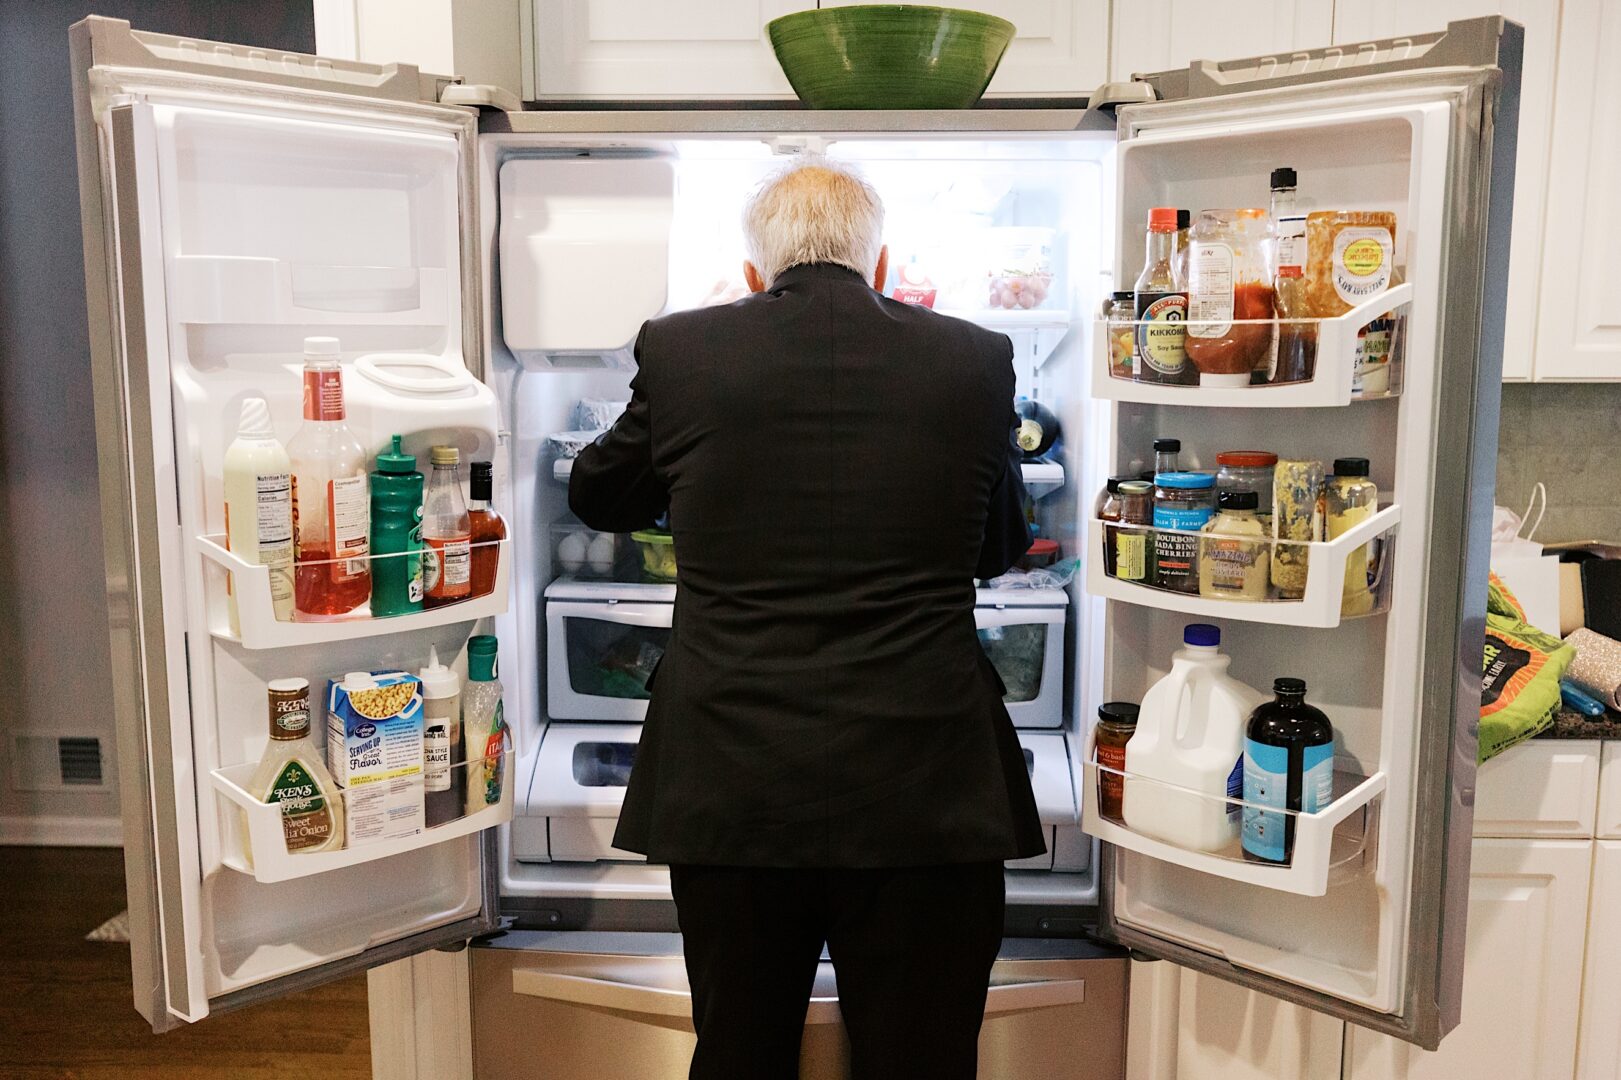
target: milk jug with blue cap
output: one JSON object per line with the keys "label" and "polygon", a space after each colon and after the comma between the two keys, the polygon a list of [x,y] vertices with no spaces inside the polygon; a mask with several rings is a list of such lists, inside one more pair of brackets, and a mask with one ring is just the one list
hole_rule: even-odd
{"label": "milk jug with blue cap", "polygon": [[1240,806],[1224,804],[1224,798],[1242,798],[1242,763],[1247,717],[1264,696],[1226,673],[1231,659],[1220,651],[1220,628],[1206,624],[1189,624],[1184,631],[1184,647],[1172,654],[1171,672],[1150,687],[1141,704],[1137,728],[1126,746],[1122,817],[1131,830],[1191,850],[1214,852],[1235,848],[1239,838]]}

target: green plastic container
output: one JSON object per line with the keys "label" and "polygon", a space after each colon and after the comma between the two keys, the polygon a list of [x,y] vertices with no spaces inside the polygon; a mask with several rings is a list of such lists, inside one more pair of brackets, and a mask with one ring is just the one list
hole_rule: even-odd
{"label": "green plastic container", "polygon": [[1016,31],[1008,20],[976,11],[932,6],[888,4],[803,10],[768,22],[767,32],[783,71],[801,101],[812,109],[959,109],[971,107],[983,95]]}
{"label": "green plastic container", "polygon": [[644,572],[651,578],[672,583],[677,580],[677,572],[673,536],[665,530],[654,529],[632,532],[632,539],[638,544]]}
{"label": "green plastic container", "polygon": [[377,469],[370,474],[371,543],[371,612],[374,617],[406,614],[423,610],[422,519],[424,476],[415,469],[415,456],[401,452],[401,435],[393,435],[392,450],[377,455]]}

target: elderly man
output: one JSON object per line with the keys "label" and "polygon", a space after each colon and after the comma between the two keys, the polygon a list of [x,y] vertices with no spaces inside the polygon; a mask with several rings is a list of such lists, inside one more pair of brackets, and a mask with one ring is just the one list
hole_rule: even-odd
{"label": "elderly man", "polygon": [[1007,337],[883,297],[882,203],[860,177],[825,161],[806,161],[768,180],[745,207],[746,279],[753,294],[727,306],[675,313],[644,324],[631,403],[617,424],[575,462],[569,504],[587,526],[618,532],[645,527],[668,511],[680,575],[670,644],[651,682],[651,703],[614,843],[670,866],[699,1039],[690,1076],[731,1080],[794,1078],[812,979],[825,946],[834,965],[856,1078],[972,1078],[989,974],[1002,935],[1003,860],[1040,854],[1044,843],[1019,743],[1002,703],[1003,687],[975,637],[973,579],[1003,573],[1028,546],[1021,479],[1010,437],[1014,376]]}

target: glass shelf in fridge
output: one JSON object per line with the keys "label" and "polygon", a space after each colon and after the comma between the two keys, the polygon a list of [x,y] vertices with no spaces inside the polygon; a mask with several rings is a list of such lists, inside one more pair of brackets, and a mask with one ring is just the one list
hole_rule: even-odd
{"label": "glass shelf in fridge", "polygon": [[[340,811],[346,835],[343,846],[334,850],[289,852],[282,804],[261,802],[247,787],[258,766],[254,761],[211,771],[213,789],[226,802],[230,826],[222,832],[222,863],[265,884],[305,877],[376,860],[454,840],[511,821],[513,811],[514,761],[512,749],[488,759],[480,757],[451,766],[450,792],[462,792],[461,812],[431,827],[425,823],[428,793],[422,775],[335,788],[332,796]],[[375,839],[351,839],[353,813],[370,811],[367,799],[424,799],[424,826],[411,834]],[[466,797],[469,781],[477,790],[490,775],[484,771],[493,760],[498,794],[492,803]]]}
{"label": "glass shelf in fridge", "polygon": [[[1307,354],[1290,377],[1273,372],[1270,381],[1234,386],[1170,384],[1137,380],[1130,371],[1132,344],[1141,321],[1096,319],[1092,389],[1096,398],[1125,402],[1212,407],[1306,407],[1339,406],[1396,396],[1401,390],[1413,286],[1403,282],[1337,317],[1314,319],[1231,320],[1218,324],[1223,335],[1237,336],[1234,328],[1265,338],[1267,353],[1276,345],[1281,366],[1291,338],[1307,343],[1301,346]],[[1388,317],[1389,353],[1388,362],[1358,372],[1365,330]],[[1209,320],[1188,320],[1183,325],[1191,331],[1214,326]],[[1197,371],[1190,357],[1188,371]]]}
{"label": "glass shelf in fridge", "polygon": [[[1384,773],[1365,774],[1336,761],[1333,802],[1313,813],[1262,806],[1109,768],[1093,760],[1095,749],[1089,738],[1083,762],[1082,824],[1085,832],[1103,842],[1164,862],[1220,877],[1304,896],[1324,896],[1330,887],[1360,875],[1371,866],[1377,831],[1377,801],[1387,785]],[[1229,840],[1214,850],[1200,850],[1175,839],[1147,834],[1131,827],[1131,807],[1136,800],[1174,800],[1186,813],[1219,816],[1230,820]],[[1263,813],[1274,828],[1293,822],[1293,839],[1284,862],[1264,862],[1245,857],[1239,837],[1239,823],[1245,813]],[[1122,814],[1105,816],[1100,810],[1100,792],[1105,783],[1117,784],[1122,797]]]}
{"label": "glass shelf in fridge", "polygon": [[[1024,462],[1021,468],[1023,479],[1027,492],[1034,497],[1042,497],[1062,488],[1066,479],[1062,463],[1041,460]],[[552,470],[555,480],[567,484],[570,478],[574,461],[573,457],[559,457],[553,463]]]}
{"label": "glass shelf in fridge", "polygon": [[[1400,519],[1400,506],[1392,503],[1332,540],[1306,543],[1254,537],[1126,525],[1094,519],[1089,524],[1087,591],[1094,596],[1196,616],[1295,626],[1332,628],[1344,619],[1384,613],[1390,607],[1394,530]],[[1251,599],[1198,591],[1202,559],[1222,557],[1230,549],[1255,562],[1267,561],[1265,596]],[[1186,592],[1155,581],[1154,551],[1157,539],[1175,540],[1192,553],[1193,592]],[[1109,557],[1123,535],[1143,537],[1144,580],[1129,580],[1118,577]],[[1274,570],[1280,558],[1305,585],[1299,598],[1287,598],[1280,592]],[[1348,566],[1367,566],[1366,589],[1346,589]]]}
{"label": "glass shelf in fridge", "polygon": [[[197,548],[210,567],[207,586],[210,606],[210,631],[215,638],[253,649],[293,647],[396,633],[463,622],[503,614],[507,610],[510,567],[510,539],[472,544],[473,549],[498,546],[496,575],[489,593],[410,613],[373,617],[369,601],[342,615],[323,617],[294,612],[290,620],[277,620],[272,598],[269,567],[248,562],[226,547],[224,534],[197,536]],[[387,560],[421,556],[420,552],[365,556],[373,569]],[[234,590],[238,611],[238,628],[232,628],[228,614],[227,588]]]}

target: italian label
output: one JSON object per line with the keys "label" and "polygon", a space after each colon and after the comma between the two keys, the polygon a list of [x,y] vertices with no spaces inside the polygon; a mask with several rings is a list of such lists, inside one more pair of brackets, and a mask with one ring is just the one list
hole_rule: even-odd
{"label": "italian label", "polygon": [[438,599],[446,599],[466,596],[470,593],[471,573],[471,546],[469,537],[443,538],[427,537],[424,553],[425,595]]}
{"label": "italian label", "polygon": [[304,764],[296,759],[287,762],[273,782],[267,801],[280,804],[286,849],[290,854],[322,847],[332,839],[333,829],[332,814],[325,795]]}
{"label": "italian label", "polygon": [[1142,531],[1121,528],[1116,538],[1116,557],[1115,576],[1120,579],[1130,581],[1143,581],[1147,575],[1147,556],[1148,534]]}
{"label": "italian label", "polygon": [[367,574],[367,562],[369,523],[369,499],[366,475],[359,475],[334,479],[329,482],[328,510],[333,542],[333,557],[336,561],[332,573],[334,580],[349,580]]}
{"label": "italian label", "polygon": [[1035,420],[1026,418],[1020,422],[1016,437],[1016,442],[1020,449],[1028,453],[1036,451],[1040,447],[1044,434],[1043,426]]}
{"label": "italian label", "polygon": [[[1243,807],[1241,834],[1243,848],[1255,857],[1278,863],[1289,862],[1288,814],[1280,812],[1288,808],[1289,748],[1246,739],[1243,763],[1243,799],[1252,805]],[[1333,743],[1303,747],[1299,812],[1314,813],[1330,804],[1333,797]]]}
{"label": "italian label", "polygon": [[1153,524],[1157,530],[1180,530],[1180,532],[1157,531],[1153,534],[1156,573],[1160,583],[1180,587],[1195,575],[1199,543],[1199,537],[1183,533],[1199,531],[1214,515],[1209,506],[1195,507],[1156,506],[1153,511]]}
{"label": "italian label", "polygon": [[1188,361],[1185,346],[1187,304],[1186,294],[1172,293],[1163,295],[1140,294],[1138,298],[1136,349],[1139,363],[1151,370],[1164,375],[1179,375]]}
{"label": "italian label", "polygon": [[256,476],[256,527],[258,546],[258,562],[269,569],[269,585],[273,606],[283,606],[292,602],[294,591],[292,565],[294,556],[292,478],[288,472]]}
{"label": "italian label", "polygon": [[1348,305],[1355,306],[1384,291],[1389,285],[1392,267],[1392,240],[1389,230],[1378,227],[1352,227],[1341,230],[1335,237],[1332,264],[1333,285],[1340,299]]}
{"label": "italian label", "polygon": [[426,727],[423,738],[424,756],[424,788],[430,792],[441,792],[451,790],[451,750],[448,726],[440,721]]}
{"label": "italian label", "polygon": [[501,802],[504,780],[506,739],[507,731],[504,719],[504,704],[497,701],[490,730],[481,754],[475,755],[473,746],[469,748],[468,763],[468,799],[470,812]]}
{"label": "italian label", "polygon": [[1233,268],[1234,259],[1231,247],[1227,244],[1203,242],[1193,245],[1190,254],[1189,281],[1194,284],[1189,295],[1187,334],[1200,339],[1222,337],[1230,331],[1234,311]]}

